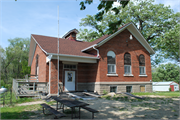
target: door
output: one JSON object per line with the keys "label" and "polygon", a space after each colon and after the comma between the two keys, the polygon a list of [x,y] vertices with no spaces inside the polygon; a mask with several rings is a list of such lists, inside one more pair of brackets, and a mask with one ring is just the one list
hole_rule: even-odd
{"label": "door", "polygon": [[174,85],[170,85],[171,91],[174,91]]}
{"label": "door", "polygon": [[65,91],[75,91],[75,71],[65,71]]}

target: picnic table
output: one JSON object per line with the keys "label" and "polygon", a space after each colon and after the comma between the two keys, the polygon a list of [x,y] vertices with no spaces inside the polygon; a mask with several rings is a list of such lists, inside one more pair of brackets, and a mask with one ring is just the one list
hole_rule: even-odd
{"label": "picnic table", "polygon": [[[89,105],[89,104],[76,100],[68,98],[61,98],[54,96],[50,97],[55,100],[56,102],[57,100],[56,110],[61,109],[63,110],[63,114],[64,112],[64,105],[71,108],[71,117],[73,120],[73,113],[75,113],[75,107],[79,107],[79,116],[78,116],[80,120],[80,108],[85,106]],[[61,104],[60,108],[58,108],[58,103],[62,103]],[[76,118],[76,115],[75,116]]]}

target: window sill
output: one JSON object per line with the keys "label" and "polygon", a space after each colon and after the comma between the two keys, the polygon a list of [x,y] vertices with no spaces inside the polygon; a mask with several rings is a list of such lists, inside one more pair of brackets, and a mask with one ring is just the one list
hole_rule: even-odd
{"label": "window sill", "polygon": [[138,75],[141,77],[147,77],[147,75]]}
{"label": "window sill", "polygon": [[118,74],[107,74],[107,76],[118,76]]}
{"label": "window sill", "polygon": [[124,76],[135,76],[132,74],[124,74]]}

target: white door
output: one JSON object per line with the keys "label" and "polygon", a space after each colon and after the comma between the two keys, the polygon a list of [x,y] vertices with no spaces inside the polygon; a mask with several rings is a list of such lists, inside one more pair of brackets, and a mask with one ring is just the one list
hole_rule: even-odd
{"label": "white door", "polygon": [[65,71],[65,91],[75,91],[75,71]]}

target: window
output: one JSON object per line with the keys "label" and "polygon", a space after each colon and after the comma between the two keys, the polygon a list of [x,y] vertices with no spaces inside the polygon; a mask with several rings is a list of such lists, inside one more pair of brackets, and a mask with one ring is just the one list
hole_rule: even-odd
{"label": "window", "polygon": [[144,55],[141,54],[139,57],[139,69],[140,75],[145,75],[146,74],[145,69],[145,59]]}
{"label": "window", "polygon": [[140,75],[145,75],[146,74],[145,71],[145,66],[139,66],[140,71]]}
{"label": "window", "polygon": [[126,92],[131,93],[132,91],[132,86],[126,86]]}
{"label": "window", "polygon": [[125,53],[124,58],[124,74],[131,74],[131,55],[129,53]]}
{"label": "window", "polygon": [[107,61],[108,67],[107,65],[108,69],[108,73],[113,74],[114,73],[115,75],[116,71],[116,65],[115,61],[116,63],[115,58],[116,57],[114,52],[113,51],[109,51],[107,54]]}
{"label": "window", "polygon": [[76,69],[78,67],[75,65],[64,64],[64,69]]}
{"label": "window", "polygon": [[117,86],[110,86],[110,92],[115,92],[116,94],[117,90]]}
{"label": "window", "polygon": [[39,72],[38,59],[39,57],[37,53],[36,58],[36,65],[35,69],[35,73],[37,76]]}

